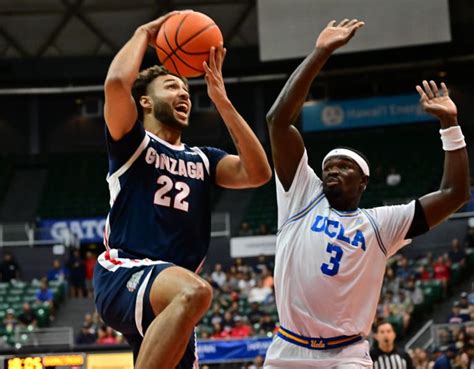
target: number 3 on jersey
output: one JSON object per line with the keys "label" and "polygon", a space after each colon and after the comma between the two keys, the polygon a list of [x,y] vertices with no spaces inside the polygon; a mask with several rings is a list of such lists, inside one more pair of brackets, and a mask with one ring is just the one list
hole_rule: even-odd
{"label": "number 3 on jersey", "polygon": [[339,270],[340,262],[343,255],[343,250],[339,246],[329,243],[328,242],[326,250],[331,256],[330,261],[329,259],[329,264],[325,263],[324,262],[321,266],[321,271],[325,274],[331,276],[333,276],[337,274]]}
{"label": "number 3 on jersey", "polygon": [[169,177],[165,175],[162,175],[157,179],[157,183],[162,186],[156,191],[154,198],[154,204],[167,207],[171,207],[171,203],[172,199],[171,196],[167,195],[172,189],[174,187],[178,192],[174,198],[172,207],[179,210],[187,212],[189,208],[189,203],[185,200],[190,193],[190,189],[188,185],[183,182],[179,182],[173,183],[173,180]]}

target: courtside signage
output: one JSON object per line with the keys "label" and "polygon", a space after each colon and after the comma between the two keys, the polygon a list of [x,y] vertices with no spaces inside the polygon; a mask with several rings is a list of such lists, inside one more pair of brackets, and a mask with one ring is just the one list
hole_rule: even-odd
{"label": "courtside signage", "polygon": [[408,95],[402,95],[372,98],[347,100],[331,100],[311,101],[304,104],[302,114],[302,127],[304,132],[359,128],[368,127],[435,121],[433,117],[424,112],[421,107],[418,94],[410,94]]}
{"label": "courtside signage", "polygon": [[101,217],[95,218],[60,219],[46,219],[38,221],[37,226],[40,230],[39,235],[41,239],[48,239],[55,240],[59,242],[71,242],[71,236],[78,239],[81,242],[101,242],[103,238],[106,219]]}

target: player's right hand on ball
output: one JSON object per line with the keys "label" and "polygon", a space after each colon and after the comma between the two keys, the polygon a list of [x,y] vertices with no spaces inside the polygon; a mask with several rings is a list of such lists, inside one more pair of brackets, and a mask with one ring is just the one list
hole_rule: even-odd
{"label": "player's right hand on ball", "polygon": [[148,33],[150,46],[155,47],[155,42],[158,31],[166,20],[174,15],[181,13],[185,11],[193,11],[191,10],[182,10],[178,11],[173,11],[166,14],[160,17],[141,26],[138,29],[144,30]]}
{"label": "player's right hand on ball", "polygon": [[333,19],[323,30],[320,34],[316,42],[316,48],[325,49],[330,52],[334,52],[333,51],[349,42],[349,41],[354,35],[357,30],[365,25],[365,23],[356,19],[348,20],[350,19],[343,19],[339,24]]}

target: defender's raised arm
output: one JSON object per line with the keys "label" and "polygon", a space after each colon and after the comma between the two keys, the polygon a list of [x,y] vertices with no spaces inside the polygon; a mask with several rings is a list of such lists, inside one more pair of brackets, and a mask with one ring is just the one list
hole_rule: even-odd
{"label": "defender's raised arm", "polygon": [[267,121],[269,129],[273,157],[275,169],[280,181],[287,191],[290,187],[299,162],[304,151],[304,145],[301,135],[293,125],[299,114],[313,81],[332,53],[338,48],[346,44],[354,35],[357,29],[361,28],[365,23],[355,19],[351,20],[345,19],[336,26],[336,21],[331,21],[328,25],[320,34],[316,42],[314,49],[295,70],[286,83],[267,115]]}
{"label": "defender's raised arm", "polygon": [[443,148],[445,152],[445,157],[443,175],[439,190],[421,197],[420,202],[423,208],[428,226],[431,228],[440,223],[464,204],[470,199],[469,170],[468,156],[463,134],[457,120],[457,110],[456,106],[449,96],[449,91],[444,83],[441,84],[441,91],[434,81],[423,81],[423,88],[420,86],[415,86],[421,97],[420,102],[425,111],[431,114],[439,119],[441,127],[440,131]]}

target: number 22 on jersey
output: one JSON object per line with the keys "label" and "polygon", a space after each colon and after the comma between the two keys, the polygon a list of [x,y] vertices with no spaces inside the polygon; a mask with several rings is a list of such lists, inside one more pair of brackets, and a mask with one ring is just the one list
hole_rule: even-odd
{"label": "number 22 on jersey", "polygon": [[[186,199],[190,192],[190,187],[186,183],[179,181],[175,182],[169,177],[165,175],[158,176],[157,183],[161,186],[156,192],[154,198],[154,204],[161,206],[167,207],[171,207],[175,209],[183,211],[188,212],[189,207],[189,203]],[[179,192],[172,198],[169,193],[173,188],[173,187]]]}

